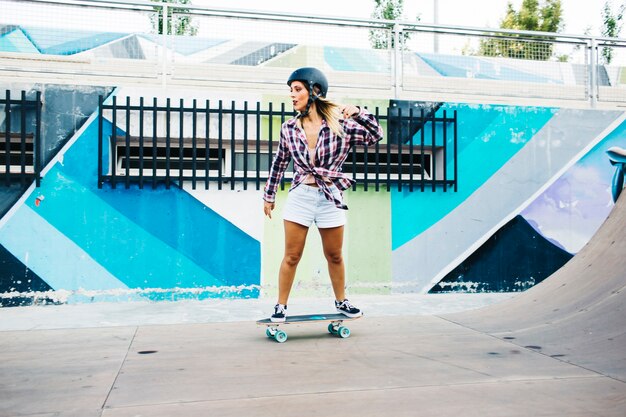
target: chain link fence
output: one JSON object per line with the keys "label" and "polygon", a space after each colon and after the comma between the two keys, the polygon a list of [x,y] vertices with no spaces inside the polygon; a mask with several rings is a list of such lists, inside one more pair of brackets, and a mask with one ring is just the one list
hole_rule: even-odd
{"label": "chain link fence", "polygon": [[378,95],[390,98],[441,97],[446,100],[462,97],[487,98],[491,97],[530,98],[595,102],[619,104],[626,101],[626,40],[530,32],[470,28],[363,19],[348,19],[217,9],[143,1],[99,0],[0,0],[0,73],[77,74],[111,78],[109,84],[148,78],[164,84],[255,84],[275,91],[283,85],[286,75],[297,66],[317,66],[325,71],[332,86],[340,89],[378,91]]}
{"label": "chain link fence", "polygon": [[271,16],[249,13],[220,14],[197,10],[186,10],[182,13],[175,13],[173,20],[175,33],[191,20],[197,29],[197,36],[172,36],[172,65],[171,72],[173,79],[206,79],[207,75],[223,81],[255,80],[260,83],[285,85],[286,75],[296,67],[317,66],[326,73],[332,87],[390,89],[392,85],[392,49],[372,49],[369,39],[370,28],[378,26],[381,32],[391,34],[390,30],[381,25],[276,15]]}
{"label": "chain link fence", "polygon": [[596,44],[597,48],[597,58],[595,67],[597,68],[597,97],[599,102],[607,102],[626,103],[626,39],[617,40],[611,39],[599,39]]}
{"label": "chain link fence", "polygon": [[155,7],[145,4],[120,4],[108,5],[95,2],[33,1],[13,1],[1,0],[0,5],[0,71],[45,72],[63,74],[92,75],[107,77],[124,77],[135,76],[156,78],[159,74],[160,64],[165,57],[160,37],[151,33],[150,20],[156,17]]}
{"label": "chain link fence", "polygon": [[502,33],[479,32],[460,29],[406,28],[407,35],[403,51],[403,86],[406,90],[439,92],[468,95],[477,94],[497,96],[543,98],[566,100],[584,100],[589,96],[590,82],[589,61],[586,51],[586,41],[543,36],[531,36],[527,34],[509,35]]}

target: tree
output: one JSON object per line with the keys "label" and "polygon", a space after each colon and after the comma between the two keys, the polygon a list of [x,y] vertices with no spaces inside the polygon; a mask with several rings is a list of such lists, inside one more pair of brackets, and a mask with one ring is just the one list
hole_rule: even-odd
{"label": "tree", "polygon": [[[540,7],[538,0],[523,0],[520,10],[516,11],[510,1],[507,5],[507,11],[505,17],[501,20],[500,28],[515,30],[550,32],[557,33],[563,29],[561,0],[545,0],[545,4]],[[549,60],[553,54],[553,37],[543,36],[513,36],[506,38],[493,38],[480,41],[479,54],[486,56],[497,56],[533,60]],[[525,40],[516,40],[523,37]]]}
{"label": "tree", "polygon": [[[168,8],[168,13],[167,17],[168,21],[168,34],[196,36],[198,30],[197,26],[193,25],[190,16],[184,14],[189,12],[189,10],[185,8],[175,8],[175,10]],[[154,7],[156,14],[151,16],[151,21],[154,31],[158,34],[164,34],[163,7]],[[191,0],[152,0],[153,2],[179,4],[184,5],[191,4]],[[172,14],[174,10],[176,15]],[[176,18],[172,19],[173,15]]]}
{"label": "tree", "polygon": [[[622,4],[614,14],[609,1],[606,0],[602,14],[603,25],[602,36],[605,37],[617,38],[621,32],[622,26],[622,22],[626,8],[626,3]],[[602,56],[606,64],[610,64],[613,56],[613,49],[606,45],[602,50]]]}
{"label": "tree", "polygon": [[[375,19],[396,20],[401,18],[403,10],[403,0],[374,0],[375,4],[375,7],[371,17]],[[394,33],[383,29],[372,29],[369,33],[369,39],[371,44],[374,49],[382,49],[395,48],[394,37]],[[401,35],[401,42],[403,45],[410,39],[410,34],[404,31]],[[419,21],[419,17],[417,17],[415,21]]]}

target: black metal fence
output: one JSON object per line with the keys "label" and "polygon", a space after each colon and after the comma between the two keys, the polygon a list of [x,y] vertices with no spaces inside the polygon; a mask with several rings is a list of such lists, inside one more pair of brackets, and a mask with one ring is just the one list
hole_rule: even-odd
{"label": "black metal fence", "polygon": [[41,112],[42,104],[40,92],[36,92],[34,100],[26,99],[26,92],[22,90],[20,98],[12,99],[10,90],[6,90],[5,96],[0,98],[0,183],[7,186],[19,182],[23,187],[35,178],[36,186],[40,186],[41,154]]}
{"label": "black metal fence", "polygon": [[[114,95],[106,105],[100,96],[99,110],[98,187],[108,182],[112,188],[137,184],[140,188],[164,184],[168,189],[174,182],[180,186],[188,181],[194,190],[199,185],[207,189],[235,188],[238,182],[244,190],[253,187],[258,190],[264,186],[278,142],[281,124],[295,113],[285,110],[285,103],[275,106],[269,102],[264,109],[258,101],[251,107],[248,102],[212,103],[208,100],[186,106],[183,100],[173,106],[169,98],[164,105],[159,105],[155,97],[149,105],[142,96],[137,104],[131,104],[129,97],[121,104]],[[457,190],[457,112],[442,111],[437,117],[437,108],[387,108],[383,114],[377,106],[373,112],[382,125],[387,125],[387,142],[369,146],[355,146],[342,169],[356,180],[355,189],[361,185],[365,191],[371,188],[377,191],[384,189],[434,190],[438,188]],[[288,167],[282,186],[292,178],[292,169]]]}

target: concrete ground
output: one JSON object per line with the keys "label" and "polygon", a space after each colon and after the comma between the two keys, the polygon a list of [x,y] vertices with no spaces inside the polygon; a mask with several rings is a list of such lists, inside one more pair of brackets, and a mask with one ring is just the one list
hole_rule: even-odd
{"label": "concrete ground", "polygon": [[[454,317],[464,317],[459,311],[493,303],[507,305],[512,294],[472,295],[415,295],[369,296],[359,299],[368,313],[364,319],[349,323],[353,334],[346,340],[329,335],[324,324],[291,325],[286,328],[290,339],[281,345],[266,337],[253,320],[267,315],[267,300],[215,300],[168,303],[113,303],[0,309],[0,416],[152,417],[171,416],[327,416],[345,413],[362,416],[626,416],[626,383],[621,379],[564,361],[564,356],[543,354],[541,346],[520,346],[515,340],[498,337],[454,322]],[[294,301],[292,314],[321,310],[328,300],[306,299]],[[457,312],[452,319],[442,316]]]}

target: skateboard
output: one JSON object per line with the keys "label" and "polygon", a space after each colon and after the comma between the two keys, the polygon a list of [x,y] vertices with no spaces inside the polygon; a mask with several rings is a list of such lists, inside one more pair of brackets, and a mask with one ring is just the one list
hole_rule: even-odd
{"label": "skateboard", "polygon": [[345,338],[349,337],[351,333],[349,327],[343,326],[343,322],[356,320],[362,316],[352,318],[341,314],[311,314],[307,315],[287,316],[286,321],[281,323],[273,323],[269,318],[256,321],[257,325],[262,325],[266,326],[266,336],[273,339],[279,343],[284,343],[288,338],[287,334],[284,330],[280,330],[279,326],[291,324],[300,324],[325,322],[329,323],[327,328],[330,333],[341,338]]}

